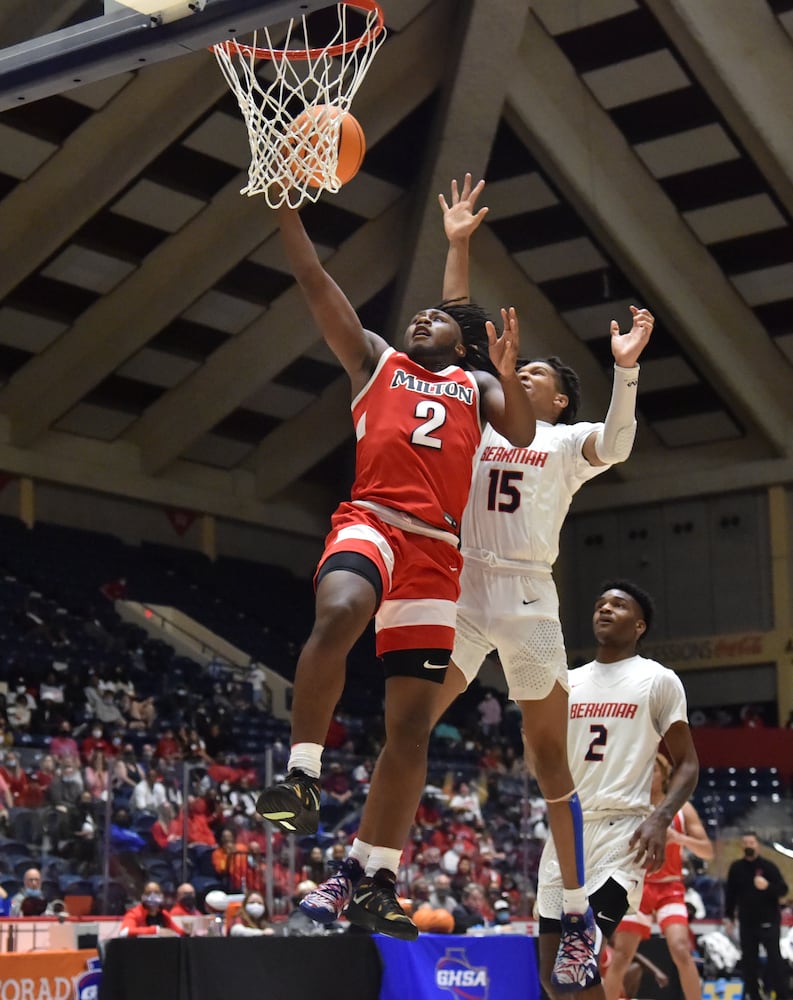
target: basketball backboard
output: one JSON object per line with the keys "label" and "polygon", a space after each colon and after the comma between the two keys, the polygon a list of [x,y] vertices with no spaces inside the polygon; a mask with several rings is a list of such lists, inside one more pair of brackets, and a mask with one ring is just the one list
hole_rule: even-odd
{"label": "basketball backboard", "polygon": [[[0,111],[15,107],[77,87],[207,47],[216,42],[328,6],[328,0],[203,0],[194,2],[195,10],[171,20],[153,10],[157,7],[177,10],[173,0],[163,0],[159,5],[150,0],[136,0],[137,11],[114,1],[106,4],[104,13],[80,20],[80,13],[88,4],[78,8],[68,26],[24,40],[0,50]],[[0,39],[2,35],[2,21],[0,17]]]}

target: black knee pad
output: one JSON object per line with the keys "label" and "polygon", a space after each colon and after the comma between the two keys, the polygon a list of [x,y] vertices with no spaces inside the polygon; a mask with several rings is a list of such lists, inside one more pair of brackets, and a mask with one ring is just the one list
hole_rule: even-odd
{"label": "black knee pad", "polygon": [[366,556],[356,552],[337,552],[330,556],[321,566],[316,577],[316,587],[328,573],[339,570],[356,574],[367,580],[374,588],[376,595],[376,606],[379,607],[382,599],[382,581],[379,570],[375,563]]}
{"label": "black knee pad", "polygon": [[382,657],[385,677],[416,677],[436,683],[443,684],[451,654],[451,649],[425,648],[424,649],[400,650],[385,653]]}

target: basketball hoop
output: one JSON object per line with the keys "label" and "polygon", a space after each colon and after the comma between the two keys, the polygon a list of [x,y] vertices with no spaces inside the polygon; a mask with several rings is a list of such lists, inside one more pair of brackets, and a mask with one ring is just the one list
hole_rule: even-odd
{"label": "basketball hoop", "polygon": [[[262,194],[273,209],[285,203],[296,209],[306,200],[317,201],[323,190],[336,193],[342,185],[336,174],[342,114],[310,115],[311,129],[305,129],[306,109],[325,104],[346,113],[385,35],[383,10],[377,0],[353,0],[336,4],[337,26],[325,44],[311,38],[311,27],[306,15],[288,21],[281,44],[274,43],[268,28],[253,32],[250,43],[230,39],[212,46],[219,65],[237,101],[247,127],[251,153],[248,182],[240,193],[250,196]],[[298,117],[302,121],[298,130],[292,127]]]}

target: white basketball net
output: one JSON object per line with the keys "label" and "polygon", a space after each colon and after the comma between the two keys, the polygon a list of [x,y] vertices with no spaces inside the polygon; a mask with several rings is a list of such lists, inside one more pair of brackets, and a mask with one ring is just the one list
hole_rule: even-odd
{"label": "white basketball net", "polygon": [[[323,190],[337,192],[341,186],[336,174],[341,116],[321,115],[293,130],[294,120],[308,108],[327,104],[346,112],[386,34],[383,26],[378,30],[379,9],[366,9],[366,31],[361,31],[361,16],[364,12],[353,3],[337,3],[338,29],[332,40],[320,48],[311,47],[305,15],[289,21],[285,36],[276,45],[267,28],[254,32],[249,45],[232,40],[212,46],[225,79],[235,95],[247,127],[251,153],[248,182],[240,193],[250,196],[262,194],[273,209],[285,203],[295,209],[307,200],[317,202]],[[347,14],[354,9],[358,27],[350,27],[354,19]]]}

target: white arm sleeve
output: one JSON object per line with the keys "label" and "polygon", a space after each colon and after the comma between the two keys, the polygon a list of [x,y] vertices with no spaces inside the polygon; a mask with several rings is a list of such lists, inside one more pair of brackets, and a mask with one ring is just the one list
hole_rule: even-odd
{"label": "white arm sleeve", "polygon": [[635,407],[638,383],[639,365],[628,369],[614,365],[614,377],[611,400],[604,424],[598,431],[595,440],[595,450],[600,461],[610,465],[625,461],[631,453],[636,431]]}

